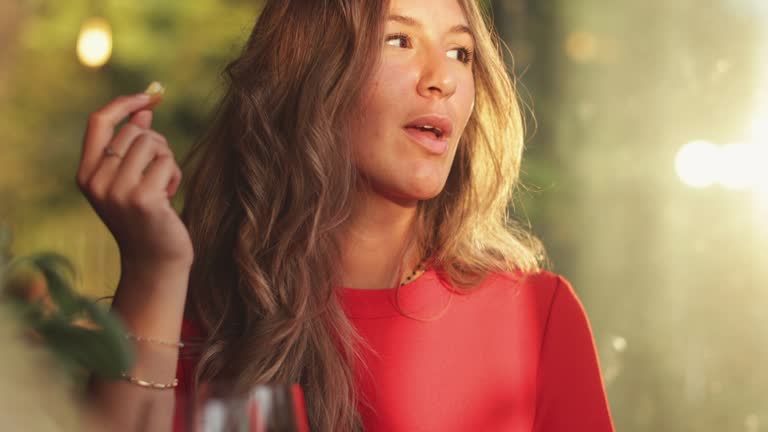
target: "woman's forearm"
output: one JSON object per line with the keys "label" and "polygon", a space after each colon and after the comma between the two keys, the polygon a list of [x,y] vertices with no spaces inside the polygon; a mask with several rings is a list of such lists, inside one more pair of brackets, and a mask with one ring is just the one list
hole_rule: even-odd
{"label": "woman's forearm", "polygon": [[[186,266],[151,269],[140,269],[124,263],[121,277],[113,303],[113,309],[123,320],[127,330],[135,336],[171,342],[179,342],[190,269]],[[106,423],[108,429],[123,432],[133,431],[168,432],[172,428],[174,405],[174,392],[173,388],[161,390],[143,387],[124,380],[106,380],[93,378],[90,387],[90,406],[97,418]],[[175,378],[179,351],[177,347],[150,342],[134,341],[136,358],[133,369],[125,372],[135,378],[154,383],[171,384]]]}

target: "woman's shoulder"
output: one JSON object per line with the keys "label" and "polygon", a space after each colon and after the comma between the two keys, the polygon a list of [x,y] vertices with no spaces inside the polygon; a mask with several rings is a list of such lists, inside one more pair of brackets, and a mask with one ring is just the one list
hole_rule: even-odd
{"label": "woman's shoulder", "polygon": [[581,309],[581,303],[569,280],[562,275],[546,270],[531,272],[516,271],[509,271],[490,273],[478,287],[480,292],[484,292],[493,297],[500,300],[509,297],[518,300],[524,299],[530,305],[534,305],[544,317],[548,315],[556,303],[560,304],[564,303]]}
{"label": "woman's shoulder", "polygon": [[516,270],[512,271],[507,271],[495,272],[488,275],[480,285],[484,287],[488,285],[504,289],[510,289],[518,293],[527,292],[538,297],[547,298],[552,298],[557,292],[561,290],[573,292],[573,289],[569,281],[563,276],[559,274],[545,270],[541,270],[533,272],[525,272],[521,270]]}

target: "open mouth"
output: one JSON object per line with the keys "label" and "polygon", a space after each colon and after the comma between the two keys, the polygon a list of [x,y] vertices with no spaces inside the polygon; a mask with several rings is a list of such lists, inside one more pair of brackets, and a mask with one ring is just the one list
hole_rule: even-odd
{"label": "open mouth", "polygon": [[406,127],[404,130],[410,138],[419,144],[430,153],[436,155],[442,155],[448,150],[448,136],[441,131],[435,129],[416,127]]}
{"label": "open mouth", "polygon": [[431,154],[436,155],[441,155],[445,154],[449,146],[449,141],[453,131],[453,124],[450,118],[445,115],[437,114],[426,114],[412,120],[404,126],[404,130],[410,138],[419,144]]}
{"label": "open mouth", "polygon": [[434,137],[440,140],[444,136],[444,132],[440,128],[428,125],[424,125],[420,126],[409,126],[406,128],[416,130]]}

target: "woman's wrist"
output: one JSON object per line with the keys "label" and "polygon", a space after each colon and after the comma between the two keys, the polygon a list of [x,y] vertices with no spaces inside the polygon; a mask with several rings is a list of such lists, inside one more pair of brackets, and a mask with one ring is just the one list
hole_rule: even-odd
{"label": "woman's wrist", "polygon": [[191,270],[193,259],[182,258],[171,260],[157,260],[140,257],[127,257],[121,256],[120,261],[122,274],[135,275],[151,278],[156,278],[158,275],[171,274],[189,273]]}
{"label": "woman's wrist", "polygon": [[149,267],[130,264],[124,265],[121,274],[119,285],[113,303],[113,307],[122,318],[128,331],[136,335],[167,340],[178,340],[187,292],[190,270],[188,266]]}

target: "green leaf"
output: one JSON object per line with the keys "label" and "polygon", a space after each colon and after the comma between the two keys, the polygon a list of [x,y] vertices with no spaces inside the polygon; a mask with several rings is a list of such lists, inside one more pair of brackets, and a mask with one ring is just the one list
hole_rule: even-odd
{"label": "green leaf", "polygon": [[106,378],[116,379],[120,377],[122,372],[131,368],[133,359],[133,355],[128,344],[121,338],[115,338],[113,334],[100,330],[88,329],[71,325],[58,320],[48,320],[38,330],[52,350],[61,356],[70,358],[77,364],[99,376]]}
{"label": "green leaf", "polygon": [[[104,378],[119,378],[122,372],[131,368],[134,361],[134,353],[131,345],[125,336],[125,331],[121,321],[105,307],[76,293],[72,287],[75,274],[75,270],[66,257],[53,253],[42,253],[14,260],[13,268],[28,264],[45,277],[49,294],[57,309],[48,312],[42,304],[25,302],[19,299],[9,298],[5,300],[13,309],[17,311],[30,329],[38,333],[44,340],[48,348],[59,357],[63,367],[69,370],[75,378],[84,372],[91,372]],[[89,328],[73,325],[73,320],[82,319],[94,328]]]}
{"label": "green leaf", "polygon": [[105,339],[111,341],[110,348],[116,356],[120,357],[120,364],[125,365],[123,370],[127,370],[131,368],[135,359],[135,354],[133,350],[133,346],[126,337],[127,333],[121,320],[107,308],[92,301],[84,299],[82,307],[86,312],[88,318],[91,322],[99,327],[102,334]]}

